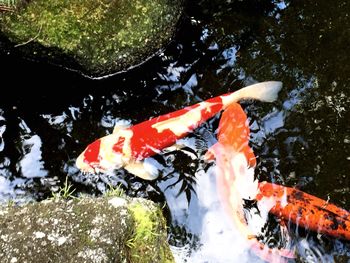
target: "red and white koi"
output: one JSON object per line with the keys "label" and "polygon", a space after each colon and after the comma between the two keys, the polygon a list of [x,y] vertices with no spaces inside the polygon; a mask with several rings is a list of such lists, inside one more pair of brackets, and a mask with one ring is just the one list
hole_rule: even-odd
{"label": "red and white koi", "polygon": [[147,158],[159,153],[164,149],[175,144],[177,140],[182,138],[187,135],[203,123],[225,109],[230,105],[242,99],[255,99],[268,102],[275,100],[282,86],[282,82],[273,81],[269,81],[252,85],[231,93],[212,98],[207,100],[174,112],[159,116],[133,126],[127,128],[123,127],[116,127],[112,134],[103,137],[90,144],[80,155],[76,161],[77,167],[84,172],[92,173],[101,171],[103,172],[115,169],[124,168],[131,173],[144,179],[152,180],[158,177],[158,171],[152,168],[148,165]]}

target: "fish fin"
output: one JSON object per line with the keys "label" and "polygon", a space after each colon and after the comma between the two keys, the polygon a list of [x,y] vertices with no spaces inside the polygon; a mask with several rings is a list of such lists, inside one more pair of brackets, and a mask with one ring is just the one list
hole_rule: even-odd
{"label": "fish fin", "polygon": [[213,148],[217,143],[215,144],[208,149],[208,150],[203,157],[203,160],[208,163],[215,160],[215,154]]}
{"label": "fish fin", "polygon": [[155,160],[151,158],[147,158],[142,161],[136,161],[128,164],[124,167],[128,172],[133,174],[136,176],[141,178],[145,180],[154,180],[159,176],[159,172],[157,168],[154,164]]}
{"label": "fish fin", "polygon": [[118,123],[114,126],[113,133],[114,134],[119,132],[119,131],[128,129],[131,125],[132,124],[122,123],[124,124]]}
{"label": "fish fin", "polygon": [[272,102],[276,100],[278,96],[278,94],[282,87],[282,82],[278,81],[265,81],[267,82],[263,82],[251,85],[243,88],[235,92],[233,97],[224,104],[227,106],[233,102],[236,102],[242,99],[254,99],[259,100],[265,102]]}
{"label": "fish fin", "polygon": [[184,148],[184,147],[188,147],[184,144],[180,143],[176,143],[172,145],[161,150],[162,153],[169,153],[171,152],[180,150]]}

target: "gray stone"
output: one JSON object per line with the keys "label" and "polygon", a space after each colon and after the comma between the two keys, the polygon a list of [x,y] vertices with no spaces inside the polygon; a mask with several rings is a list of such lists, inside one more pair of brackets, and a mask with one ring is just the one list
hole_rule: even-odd
{"label": "gray stone", "polygon": [[[1,207],[0,214],[0,258],[2,263],[25,262],[115,262],[174,262],[166,240],[164,220],[159,216],[160,208],[150,201],[137,199],[131,201],[118,197],[104,198],[84,198],[67,201],[63,199],[50,200],[37,203],[31,203],[24,206],[11,206]],[[135,253],[142,253],[146,255],[156,253],[157,258],[152,258],[147,261],[131,260],[141,257]],[[152,236],[152,239],[147,239],[147,231],[152,232],[157,231],[157,235]],[[145,219],[146,225],[140,224],[140,215]],[[138,243],[136,239],[145,240],[147,244]],[[147,222],[151,219],[156,221]],[[151,226],[149,230],[144,229]],[[141,251],[137,250],[142,247]]]}

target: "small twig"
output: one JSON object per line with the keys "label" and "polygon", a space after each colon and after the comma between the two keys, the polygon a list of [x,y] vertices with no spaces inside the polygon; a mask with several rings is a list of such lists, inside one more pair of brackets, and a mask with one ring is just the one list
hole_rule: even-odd
{"label": "small twig", "polygon": [[37,38],[38,38],[41,32],[42,28],[42,24],[41,24],[38,32],[37,35],[27,41],[23,43],[17,44],[14,46],[16,48],[21,46],[26,45],[31,42],[35,40]]}

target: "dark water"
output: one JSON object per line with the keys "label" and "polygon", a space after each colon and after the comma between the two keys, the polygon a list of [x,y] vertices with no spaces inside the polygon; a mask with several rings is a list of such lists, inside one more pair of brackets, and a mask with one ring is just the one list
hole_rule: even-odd
{"label": "dark water", "polygon": [[[169,206],[170,243],[180,248],[189,245],[198,249],[202,242],[196,232],[204,222],[198,213],[198,199],[202,194],[194,194],[199,176],[208,168],[200,160],[207,145],[211,143],[218,123],[218,117],[214,118],[190,135],[184,142],[189,145],[184,151],[174,152],[155,157],[163,166],[161,178],[154,182],[145,182],[123,171],[118,171],[115,175],[84,176],[74,167],[75,159],[88,143],[111,132],[116,121],[125,120],[136,123],[239,88],[258,81],[273,80],[283,80],[284,87],[277,102],[270,104],[248,101],[242,104],[250,120],[252,133],[251,145],[258,158],[257,174],[259,179],[295,187],[350,210],[350,126],[349,122],[350,54],[350,4],[345,1],[203,1],[188,2],[185,15],[175,39],[162,53],[138,68],[127,73],[101,80],[91,80],[63,68],[22,59],[12,52],[0,56],[0,200],[21,202],[46,199],[64,183],[66,176],[76,189],[77,194],[101,195],[109,184],[115,185],[121,183],[128,195],[146,197],[161,203],[167,201]],[[350,243],[311,233],[291,226],[290,235],[297,248],[298,262],[350,262]],[[272,218],[265,241],[278,234],[278,228]],[[232,263],[240,260],[232,258]]]}

